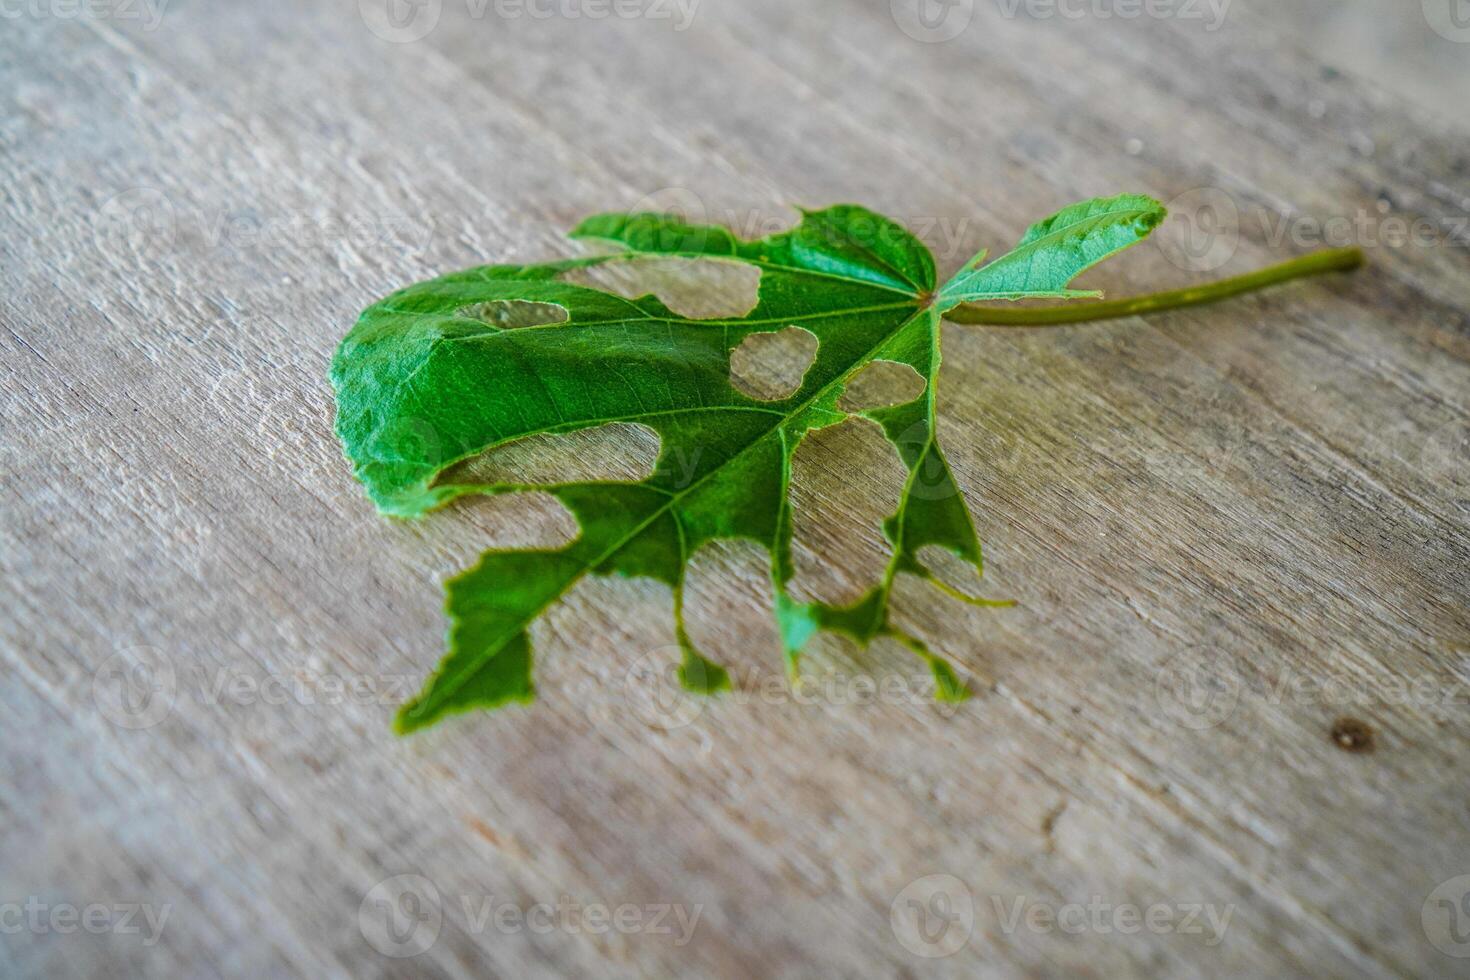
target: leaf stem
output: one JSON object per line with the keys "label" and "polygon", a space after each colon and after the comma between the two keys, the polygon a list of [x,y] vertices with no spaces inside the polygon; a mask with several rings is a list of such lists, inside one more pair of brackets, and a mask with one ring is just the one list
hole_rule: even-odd
{"label": "leaf stem", "polygon": [[995,600],[974,596],[952,586],[932,574],[925,577],[930,583],[946,594],[969,604],[983,607],[1006,608],[1013,607],[1018,604],[1016,600]]}
{"label": "leaf stem", "polygon": [[1022,327],[1058,325],[1137,315],[1205,304],[1306,276],[1335,271],[1350,271],[1364,262],[1363,252],[1357,246],[1322,250],[1242,275],[1199,286],[1110,301],[1023,308],[1004,308],[966,304],[945,312],[942,316],[956,323]]}

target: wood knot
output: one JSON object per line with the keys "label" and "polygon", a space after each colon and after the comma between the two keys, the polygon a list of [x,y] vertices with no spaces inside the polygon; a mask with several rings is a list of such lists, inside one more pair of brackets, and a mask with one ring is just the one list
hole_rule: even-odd
{"label": "wood knot", "polygon": [[1372,751],[1375,746],[1375,734],[1373,728],[1361,720],[1349,717],[1341,717],[1333,723],[1330,734],[1332,740],[1337,746],[1345,751],[1356,753],[1364,753]]}

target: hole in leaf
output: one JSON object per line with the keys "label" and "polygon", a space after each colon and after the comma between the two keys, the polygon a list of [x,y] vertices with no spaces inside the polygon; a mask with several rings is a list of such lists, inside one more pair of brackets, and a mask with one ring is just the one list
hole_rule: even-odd
{"label": "hole in leaf", "polygon": [[854,601],[880,580],[892,550],[881,532],[882,521],[896,509],[907,474],[893,447],[877,426],[863,420],[853,419],[809,433],[795,453],[790,497],[793,508],[793,550],[796,572],[791,591],[796,598],[842,603]]}
{"label": "hole in leaf", "polygon": [[342,564],[342,568],[392,569],[440,580],[472,566],[486,549],[506,550],[559,549],[576,540],[580,533],[579,523],[567,507],[553,495],[541,490],[462,499],[455,505],[437,512],[434,521],[371,521],[372,530],[353,543],[355,562]]}
{"label": "hole in leaf", "polygon": [[730,363],[731,384],[741,393],[758,400],[770,401],[788,398],[798,390],[807,371],[815,360],[819,344],[818,339],[809,331],[792,326],[779,331],[752,334],[731,352]]}
{"label": "hole in leaf", "polygon": [[782,676],[781,658],[769,655],[780,647],[769,583],[770,556],[761,546],[751,541],[725,539],[705,543],[695,551],[687,567],[685,585],[685,617],[689,636],[703,655],[725,667],[737,687],[747,678],[769,675]]}
{"label": "hole in leaf", "polygon": [[555,304],[518,300],[496,300],[468,305],[457,310],[456,316],[478,320],[503,329],[509,329],[565,322],[569,319],[567,309]]}
{"label": "hole in leaf", "polygon": [[857,412],[910,402],[922,395],[927,387],[925,380],[912,366],[892,361],[877,360],[862,369],[848,383],[838,403],[840,409],[850,412]]}
{"label": "hole in leaf", "polygon": [[599,289],[632,299],[652,294],[677,315],[692,319],[734,318],[746,316],[757,304],[761,270],[744,262],[674,258],[638,258],[569,270],[558,277],[563,281]]}
{"label": "hole in leaf", "polygon": [[496,448],[456,464],[440,474],[435,484],[486,483],[549,484],[586,481],[639,481],[651,476],[659,452],[660,440],[656,432],[648,427],[631,423],[613,423],[569,433],[535,435]]}
{"label": "hole in leaf", "polygon": [[445,530],[448,541],[442,547],[455,553],[457,557],[444,571],[448,574],[473,564],[474,558],[487,548],[510,549],[553,549],[566,546],[578,537],[580,530],[577,520],[567,507],[551,494],[539,491],[529,491],[479,498],[475,507],[458,509],[466,525]]}
{"label": "hole in leaf", "polygon": [[946,548],[933,544],[922,546],[917,555],[919,561],[944,583],[970,596],[1001,599],[1011,598],[997,582],[992,568],[989,578],[984,581],[971,563],[957,556]]}

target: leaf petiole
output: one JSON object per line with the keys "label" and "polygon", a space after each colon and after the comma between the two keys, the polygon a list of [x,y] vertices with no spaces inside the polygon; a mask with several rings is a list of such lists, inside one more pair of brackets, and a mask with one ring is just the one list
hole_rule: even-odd
{"label": "leaf petiole", "polygon": [[946,594],[961,601],[980,607],[1001,608],[1009,608],[1017,605],[1017,600],[995,600],[971,595],[950,585],[933,575],[928,575],[926,580]]}
{"label": "leaf petiole", "polygon": [[1116,300],[1022,308],[1008,308],[965,304],[943,313],[944,318],[956,323],[1021,327],[1058,325],[1145,314],[1206,304],[1307,276],[1336,271],[1348,271],[1359,267],[1364,261],[1363,251],[1355,246],[1319,251],[1245,274],[1204,285]]}

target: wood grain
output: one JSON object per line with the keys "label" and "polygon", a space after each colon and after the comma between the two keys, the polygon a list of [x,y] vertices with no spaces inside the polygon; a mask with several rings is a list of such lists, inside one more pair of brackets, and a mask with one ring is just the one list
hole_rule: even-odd
{"label": "wood grain", "polygon": [[[686,31],[667,18],[514,17],[447,0],[435,30],[413,44],[381,41],[349,1],[176,6],[160,21],[25,14],[0,33],[0,345],[3,665],[0,693],[0,972],[12,976],[1470,976],[1450,933],[1470,884],[1470,505],[1470,158],[1466,132],[1315,61],[1263,10],[1233,9],[1218,31],[1186,18],[1007,17],[986,1],[951,41],[914,41],[884,3],[700,3]],[[561,232],[586,213],[652,202],[763,234],[794,220],[790,205],[858,201],[901,219],[929,241],[946,272],[1072,199],[1126,190],[1175,201],[1172,231],[1088,279],[1116,296],[1231,274],[1314,246],[1313,226],[1337,217],[1370,255],[1365,271],[1177,314],[1034,332],[946,326],[940,431],[987,548],[986,594],[1020,600],[1015,610],[974,609],[905,579],[896,613],[963,668],[978,696],[954,712],[930,704],[904,651],[822,640],[796,692],[782,681],[760,554],[728,544],[699,555],[689,603],[694,638],[741,679],[738,694],[707,703],[660,700],[672,643],[668,590],[642,581],[589,581],[534,628],[540,701],[395,740],[388,719],[441,655],[441,580],[487,548],[566,540],[570,518],[538,498],[472,502],[408,525],[375,516],[334,442],[327,360],[360,308],[394,287],[459,266],[571,254]],[[811,438],[798,459],[800,588],[823,597],[856,596],[884,559],[876,524],[897,495],[896,466],[873,429],[849,423]],[[651,448],[636,429],[576,442],[573,465],[639,471]],[[1237,221],[1191,259],[1188,237],[1233,208]],[[570,905],[637,906],[600,932]],[[65,916],[102,906],[92,931]]]}

